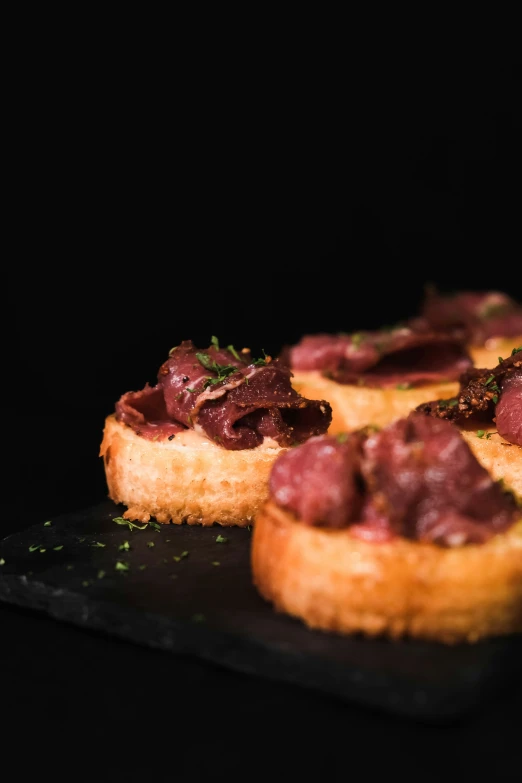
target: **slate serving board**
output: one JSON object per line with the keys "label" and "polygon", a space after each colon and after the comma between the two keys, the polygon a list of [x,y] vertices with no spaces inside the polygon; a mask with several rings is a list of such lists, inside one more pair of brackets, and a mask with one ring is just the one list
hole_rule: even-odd
{"label": "slate serving board", "polygon": [[38,524],[0,541],[0,600],[47,613],[57,619],[173,653],[188,654],[237,671],[319,690],[336,697],[405,716],[438,722],[456,719],[484,705],[488,699],[507,687],[513,677],[522,675],[522,635],[493,639],[471,645],[447,646],[413,641],[394,642],[340,636],[307,629],[299,620],[277,613],[258,594],[250,581],[250,530],[217,527],[165,526],[140,530],[113,522],[125,509],[107,500],[102,504]]}

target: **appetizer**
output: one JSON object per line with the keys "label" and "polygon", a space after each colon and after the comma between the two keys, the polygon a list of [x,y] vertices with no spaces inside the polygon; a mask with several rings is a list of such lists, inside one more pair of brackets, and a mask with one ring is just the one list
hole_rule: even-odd
{"label": "appetizer", "polygon": [[326,400],[306,399],[292,387],[290,369],[268,356],[253,360],[248,349],[238,351],[231,345],[222,348],[214,336],[208,349],[200,350],[189,339],[173,348],[158,372],[156,385],[124,393],[116,403],[114,412],[106,417],[100,454],[103,458],[109,498],[126,506],[124,518],[148,523],[152,516],[160,523],[214,524],[246,526],[251,524],[267,492],[269,472],[275,457],[311,437],[326,433],[331,421],[331,406]]}
{"label": "appetizer", "polygon": [[318,436],[278,457],[271,470],[268,496],[258,515],[253,530],[251,557],[253,582],[262,597],[278,611],[292,615],[311,628],[342,634],[424,639],[449,644],[460,642],[472,643],[485,637],[522,632],[522,512],[505,482],[496,482],[479,462],[456,426],[451,422],[414,412],[380,429],[371,428],[344,434]]}

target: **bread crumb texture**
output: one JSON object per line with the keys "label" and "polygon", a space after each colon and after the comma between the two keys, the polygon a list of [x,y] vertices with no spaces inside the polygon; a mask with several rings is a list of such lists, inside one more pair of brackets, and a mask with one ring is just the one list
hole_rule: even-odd
{"label": "bread crumb texture", "polygon": [[507,532],[496,536],[484,544],[450,548],[400,538],[386,543],[370,543],[358,539],[348,530],[323,529],[302,524],[271,501],[267,501],[257,518],[253,530],[251,557],[253,581],[260,594],[279,611],[299,618],[310,628],[342,634],[360,633],[370,637],[383,636],[393,639],[408,637],[430,640],[447,644],[476,642],[484,637],[522,632],[522,518]]}
{"label": "bread crumb texture", "polygon": [[244,527],[252,523],[268,493],[269,472],[276,457],[287,449],[276,445],[234,451],[223,449],[208,439],[191,431],[177,435],[170,441],[153,441],[140,437],[129,427],[117,421],[113,413],[106,418],[100,452],[103,458],[109,498],[128,507],[123,515],[126,519],[147,522],[152,518],[162,523],[211,525],[215,523],[226,526],[231,525]]}

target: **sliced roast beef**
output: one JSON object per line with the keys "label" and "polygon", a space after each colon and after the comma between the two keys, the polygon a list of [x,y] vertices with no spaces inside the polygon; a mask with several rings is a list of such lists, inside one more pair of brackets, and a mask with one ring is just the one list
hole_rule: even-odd
{"label": "sliced roast beef", "polygon": [[253,448],[261,444],[266,436],[283,446],[290,446],[326,432],[333,416],[328,401],[306,399],[293,389],[291,382],[292,374],[286,365],[270,358],[252,361],[249,350],[238,353],[232,346],[223,350],[216,341],[206,350],[200,350],[190,341],[184,341],[171,351],[168,360],[159,368],[157,385],[123,395],[116,405],[116,418],[130,425],[133,429],[146,437],[158,437],[189,428],[206,435],[220,445],[229,450]]}
{"label": "sliced roast beef", "polygon": [[497,431],[505,440],[522,447],[522,368],[503,381],[498,403],[496,407],[495,420]]}
{"label": "sliced roast beef", "polygon": [[350,335],[307,335],[296,345],[286,349],[284,355],[293,371],[317,371],[341,384],[356,384],[374,387],[414,386],[444,380],[456,380],[468,368],[472,366],[472,360],[462,341],[451,335],[429,331],[416,331],[408,327],[394,329],[362,332]]}
{"label": "sliced roast beef", "polygon": [[411,323],[418,328],[423,328],[447,331],[476,345],[483,345],[490,337],[515,337],[522,334],[522,305],[504,293],[495,291],[486,292],[466,291],[450,294],[443,294],[432,288],[428,288],[421,309],[420,317]]}
{"label": "sliced roast beef", "polygon": [[483,369],[473,368],[461,376],[459,393],[453,398],[436,400],[419,405],[416,411],[436,418],[449,420],[458,424],[468,419],[482,425],[495,424],[499,433],[505,440],[518,445],[522,445],[522,349],[518,349],[492,369]]}
{"label": "sliced roast beef", "polygon": [[270,480],[270,497],[281,507],[292,512],[299,521],[309,525],[334,528],[350,527],[354,535],[370,541],[389,540],[397,536],[447,546],[482,543],[511,526],[519,514],[514,498],[503,490],[480,464],[456,427],[449,422],[413,413],[374,433],[361,431],[344,436],[320,436],[282,455],[274,463]]}

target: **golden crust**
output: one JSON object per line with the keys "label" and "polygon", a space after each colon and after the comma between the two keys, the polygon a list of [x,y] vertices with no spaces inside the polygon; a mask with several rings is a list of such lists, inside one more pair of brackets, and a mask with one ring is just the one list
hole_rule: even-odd
{"label": "golden crust", "polygon": [[522,345],[522,335],[513,338],[497,337],[489,338],[483,346],[470,346],[468,350],[473,360],[475,367],[482,368],[491,368],[496,367],[499,363],[499,357],[506,358],[511,355],[512,351]]}
{"label": "golden crust", "polygon": [[422,403],[438,399],[453,397],[459,390],[459,382],[446,382],[427,384],[415,388],[402,390],[396,388],[380,389],[347,384],[340,384],[324,377],[317,371],[293,371],[292,385],[304,397],[327,400],[332,405],[332,421],[327,433],[332,434],[352,431],[370,424],[381,427],[407,414]]}
{"label": "golden crust", "polygon": [[268,499],[257,516],[253,531],[251,555],[253,582],[260,594],[278,610],[299,618],[309,627],[342,634],[361,633],[370,636],[384,635],[394,639],[406,636],[452,644],[458,642],[474,642],[484,637],[522,632],[522,519],[507,532],[496,536],[485,544],[450,549],[403,539],[385,543],[370,543],[357,539],[347,530],[322,529],[306,526]]}
{"label": "golden crust", "polygon": [[[478,460],[488,471],[494,480],[503,479],[505,485],[515,492],[518,497],[522,498],[522,448],[518,445],[509,443],[499,435],[493,426],[481,429],[480,425],[475,425],[466,424],[458,428]],[[483,437],[476,436],[478,431],[484,431]]]}
{"label": "golden crust", "polygon": [[206,438],[191,431],[175,436],[172,441],[151,441],[139,436],[129,427],[117,421],[113,413],[106,418],[100,452],[103,458],[109,496],[114,502],[127,505],[124,518],[148,522],[152,516],[160,523],[190,524],[247,526],[251,523],[268,493],[268,482],[270,470],[276,457],[287,449],[276,445],[264,445],[257,448],[234,451],[223,449]]}

